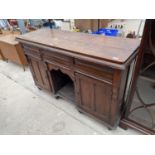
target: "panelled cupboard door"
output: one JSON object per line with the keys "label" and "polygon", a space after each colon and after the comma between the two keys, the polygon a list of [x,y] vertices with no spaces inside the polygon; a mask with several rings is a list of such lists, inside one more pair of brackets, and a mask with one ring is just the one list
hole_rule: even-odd
{"label": "panelled cupboard door", "polygon": [[112,93],[112,86],[109,84],[102,81],[97,80],[87,76],[80,74],[77,73],[76,76],[77,85],[76,86],[77,91],[76,98],[78,107],[79,107],[89,113],[94,115],[100,119],[104,121],[109,120],[110,110],[111,101]]}
{"label": "panelled cupboard door", "polygon": [[44,63],[36,59],[29,56],[28,57],[28,61],[30,65],[30,67],[35,83],[38,87],[42,89],[42,88],[47,90],[51,91],[51,89],[48,75],[47,71],[45,67]]}

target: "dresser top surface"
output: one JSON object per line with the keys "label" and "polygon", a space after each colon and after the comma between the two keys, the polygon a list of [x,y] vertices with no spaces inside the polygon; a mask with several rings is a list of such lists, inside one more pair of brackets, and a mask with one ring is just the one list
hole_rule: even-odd
{"label": "dresser top surface", "polygon": [[0,36],[0,42],[6,43],[9,44],[14,45],[18,44],[18,41],[15,40],[18,35],[19,34],[6,34],[8,35]]}
{"label": "dresser top surface", "polygon": [[52,30],[48,28],[43,28],[36,31],[31,32],[26,34],[17,36],[17,40],[22,42],[22,40],[26,41],[28,43],[30,42],[43,45],[50,47],[67,50],[69,52],[87,56],[94,58],[113,62],[122,64],[126,62],[139,46],[140,44],[140,40],[138,39],[133,39],[117,37],[111,37],[96,35],[89,34],[77,32],[71,32],[59,30]]}

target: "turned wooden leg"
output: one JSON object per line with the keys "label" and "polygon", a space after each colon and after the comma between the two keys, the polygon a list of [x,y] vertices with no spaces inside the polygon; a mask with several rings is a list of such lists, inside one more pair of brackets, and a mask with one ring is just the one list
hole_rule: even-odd
{"label": "turned wooden leg", "polygon": [[25,66],[23,64],[23,69],[25,73]]}
{"label": "turned wooden leg", "polygon": [[56,99],[59,99],[61,97],[59,96],[55,96]]}
{"label": "turned wooden leg", "polygon": [[112,128],[108,127],[108,130],[112,130]]}
{"label": "turned wooden leg", "polygon": [[43,90],[39,87],[38,88],[39,90]]}
{"label": "turned wooden leg", "polygon": [[77,111],[81,114],[83,114],[83,112],[79,110]]}

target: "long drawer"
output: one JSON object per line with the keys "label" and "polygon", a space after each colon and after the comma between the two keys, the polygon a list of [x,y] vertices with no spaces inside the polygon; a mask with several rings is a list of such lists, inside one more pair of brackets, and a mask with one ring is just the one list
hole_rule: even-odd
{"label": "long drawer", "polygon": [[57,65],[60,65],[68,68],[72,68],[73,64],[73,58],[62,54],[57,53],[53,51],[41,50],[41,53],[43,53],[43,60],[46,62],[50,63],[51,62]]}
{"label": "long drawer", "polygon": [[22,46],[24,47],[24,52],[25,54],[35,58],[41,60],[41,53],[39,49],[39,48],[27,45]]}
{"label": "long drawer", "polygon": [[81,72],[87,74],[103,79],[108,80],[106,81],[112,82],[113,78],[113,76],[114,70],[112,68],[104,66],[99,65],[94,63],[83,61],[84,60],[75,59],[75,71],[81,73]]}

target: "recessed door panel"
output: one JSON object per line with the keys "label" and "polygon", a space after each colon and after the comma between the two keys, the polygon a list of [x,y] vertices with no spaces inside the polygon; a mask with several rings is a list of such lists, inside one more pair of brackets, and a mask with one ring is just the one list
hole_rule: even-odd
{"label": "recessed door panel", "polygon": [[28,58],[29,62],[31,71],[32,72],[35,83],[37,85],[41,88],[51,91],[51,87],[50,86],[48,74],[45,67],[44,63],[37,60],[33,58],[29,57]]}
{"label": "recessed door panel", "polygon": [[94,114],[100,118],[101,119],[108,119],[109,117],[110,112],[110,108],[112,92],[112,87],[111,85],[97,80],[86,76],[81,74],[76,74],[77,86],[77,101],[78,106],[83,109],[86,110],[92,114]]}

